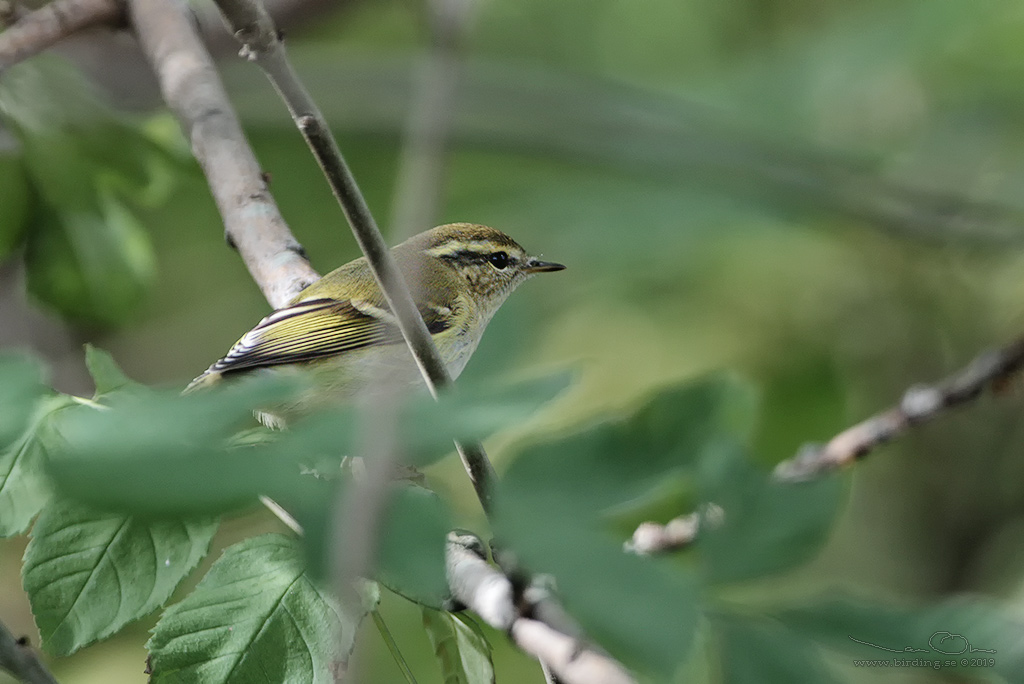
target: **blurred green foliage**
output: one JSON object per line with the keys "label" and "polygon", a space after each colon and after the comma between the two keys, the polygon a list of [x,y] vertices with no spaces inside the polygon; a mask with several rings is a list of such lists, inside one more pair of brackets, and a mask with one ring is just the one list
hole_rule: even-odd
{"label": "blurred green foliage", "polygon": [[[1024,97],[1024,16],[1010,0],[595,0],[552,3],[501,0],[478,5],[459,97],[442,219],[488,222],[570,268],[558,285],[529,283],[500,311],[463,379],[471,381],[574,363],[580,375],[568,394],[527,424],[488,441],[510,486],[538,500],[504,522],[538,568],[554,572],[565,600],[608,647],[664,674],[691,653],[676,677],[686,681],[877,681],[879,668],[853,666],[854,658],[885,658],[848,637],[896,648],[927,646],[935,631],[962,634],[975,647],[996,649],[994,668],[886,670],[887,681],[913,683],[993,676],[1020,682],[1023,481],[1021,402],[1012,392],[931,424],[858,465],[852,477],[781,491],[765,479],[765,467],[891,403],[908,385],[944,375],[983,349],[1020,333]],[[32,294],[112,351],[133,378],[181,387],[267,312],[238,258],[227,249],[204,180],[154,150],[177,150],[165,123],[90,134],[77,109],[42,84],[15,104],[61,113],[55,139],[18,126],[5,99],[2,117],[22,145],[0,151],[0,256],[23,246]],[[346,5],[320,22],[287,33],[296,65],[327,114],[378,218],[385,224],[415,60],[427,43],[422,5],[383,0]],[[270,87],[250,64],[225,64],[229,85],[284,214],[322,272],[357,255],[331,197]],[[614,435],[666,387],[723,366],[738,371],[757,387],[758,410],[741,398],[722,435],[688,435],[686,453],[660,449],[615,458]],[[254,478],[283,466],[240,448],[192,473],[174,458],[200,455],[175,444],[138,461],[134,482],[155,481],[223,509],[252,496]],[[3,411],[0,430],[16,443],[0,455],[0,520],[9,534],[25,528],[51,495],[40,479],[9,476],[15,467],[43,478],[46,441],[20,431],[29,416]],[[654,561],[621,556],[617,546],[641,517],[667,519],[713,496],[722,500],[732,521],[679,558]],[[128,632],[121,651],[85,651],[55,665],[62,682],[138,681],[142,635]],[[385,590],[381,609],[420,682],[444,681],[419,613]],[[451,457],[428,470],[428,481],[461,525],[482,525],[464,475]],[[393,682],[401,677],[377,634],[364,628],[359,644],[366,682]],[[95,482],[95,498],[161,505],[156,488],[134,492],[106,475],[127,473],[128,449]],[[540,683],[539,670],[487,629],[500,679]],[[24,408],[41,395],[4,366],[1,405]],[[13,583],[0,592],[0,609],[26,634],[33,630],[22,593]],[[532,467],[572,486],[530,487]],[[634,643],[668,613],[662,641]],[[308,522],[333,492],[324,486],[309,498]],[[13,578],[21,548],[13,542],[3,558]],[[164,188],[170,201],[152,204],[142,186]],[[97,410],[75,405],[60,412],[93,418]],[[573,454],[536,445],[577,443]],[[442,456],[438,439],[424,460]]]}

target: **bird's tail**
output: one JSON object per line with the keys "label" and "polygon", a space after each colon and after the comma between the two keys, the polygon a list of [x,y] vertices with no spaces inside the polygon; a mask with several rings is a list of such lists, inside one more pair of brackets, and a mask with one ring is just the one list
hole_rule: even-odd
{"label": "bird's tail", "polygon": [[208,388],[220,383],[223,378],[222,373],[215,370],[211,367],[190,382],[188,386],[183,390],[182,394],[187,394],[204,388]]}

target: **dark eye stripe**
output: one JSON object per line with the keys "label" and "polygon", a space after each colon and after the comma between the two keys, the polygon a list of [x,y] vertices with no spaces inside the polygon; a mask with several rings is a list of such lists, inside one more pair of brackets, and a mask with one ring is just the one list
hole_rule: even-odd
{"label": "dark eye stripe", "polygon": [[444,254],[440,255],[440,258],[451,261],[464,262],[476,262],[483,263],[487,261],[490,254],[471,250],[461,250],[457,252]]}

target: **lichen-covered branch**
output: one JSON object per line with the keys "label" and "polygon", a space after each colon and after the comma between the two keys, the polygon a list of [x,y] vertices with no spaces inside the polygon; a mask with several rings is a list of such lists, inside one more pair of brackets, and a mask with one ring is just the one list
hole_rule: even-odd
{"label": "lichen-covered branch", "polygon": [[49,3],[20,17],[4,31],[0,32],[0,74],[10,67],[47,49],[67,37],[86,29],[98,26],[114,26],[124,23],[124,4],[118,0],[54,0]]}
{"label": "lichen-covered branch", "polygon": [[290,232],[269,192],[261,169],[246,139],[211,59],[190,18],[188,6],[179,0],[128,0],[129,17],[140,44],[158,79],[163,97],[178,117],[191,143],[194,155],[202,167],[223,220],[228,241],[237,248],[252,276],[272,307],[279,308],[286,305],[302,289],[319,278],[306,259],[303,249]]}
{"label": "lichen-covered branch", "polygon": [[1024,337],[1002,348],[981,354],[963,369],[936,384],[915,386],[908,389],[899,404],[841,432],[825,444],[807,444],[800,449],[795,457],[779,464],[775,470],[775,478],[784,481],[799,481],[811,479],[853,463],[877,447],[894,439],[912,427],[940,416],[948,410],[976,399],[988,389],[1000,389],[1024,367]]}
{"label": "lichen-covered branch", "polygon": [[456,600],[479,615],[483,620],[496,629],[507,631],[515,644],[526,653],[542,662],[559,681],[565,684],[635,684],[636,680],[617,661],[574,636],[570,635],[531,615],[531,607],[519,605],[524,597],[517,597],[511,581],[501,572],[487,563],[482,543],[474,535],[451,533],[446,552],[449,583]]}

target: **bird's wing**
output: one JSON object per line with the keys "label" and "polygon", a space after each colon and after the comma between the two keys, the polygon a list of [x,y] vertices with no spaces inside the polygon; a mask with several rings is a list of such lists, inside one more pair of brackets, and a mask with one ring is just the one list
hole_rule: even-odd
{"label": "bird's wing", "polygon": [[[260,367],[301,362],[337,355],[345,352],[371,346],[402,342],[401,333],[391,313],[386,309],[358,300],[338,300],[323,298],[306,300],[273,312],[239,340],[225,356],[210,367],[208,373],[227,373]],[[451,327],[451,311],[425,306],[421,312],[429,330],[433,335]]]}

